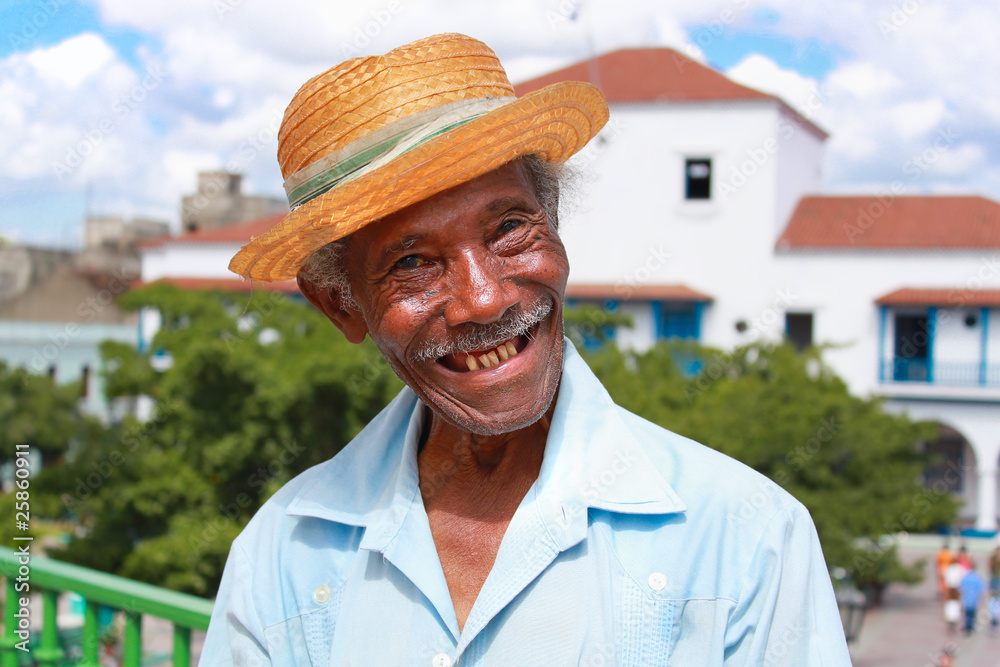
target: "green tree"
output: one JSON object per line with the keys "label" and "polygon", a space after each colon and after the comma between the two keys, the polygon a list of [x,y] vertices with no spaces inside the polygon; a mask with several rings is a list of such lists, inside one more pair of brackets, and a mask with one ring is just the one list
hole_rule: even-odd
{"label": "green tree", "polygon": [[15,494],[18,490],[0,496],[0,539],[5,544],[9,544],[12,537],[37,534],[36,519],[58,510],[51,497],[37,491],[36,482],[60,467],[59,463],[68,452],[101,438],[104,434],[104,428],[98,420],[84,414],[79,410],[80,386],[78,382],[59,386],[49,376],[32,374],[22,369],[12,369],[0,360],[0,461],[12,465],[17,452],[38,454],[38,458],[31,456],[24,459],[42,468],[30,470],[29,515],[32,532],[16,529],[15,514],[17,501]]}
{"label": "green tree", "polygon": [[565,306],[563,315],[566,335],[579,347],[591,347],[601,345],[612,340],[614,329],[622,326],[629,327],[633,324],[631,318],[626,315],[608,310],[592,304],[582,304],[574,306]]}
{"label": "green tree", "polygon": [[188,292],[164,285],[154,285],[123,296],[123,308],[155,308],[163,321],[150,349],[142,353],[121,344],[106,343],[103,348],[109,397],[154,405],[149,421],[127,420],[106,440],[83,452],[63,473],[60,496],[63,506],[77,517],[87,532],[73,540],[58,558],[199,595],[211,595],[216,590],[231,542],[257,509],[282,484],[301,471],[334,455],[382,408],[401,386],[372,344],[350,345],[322,315],[306,303],[268,292],[257,292],[251,297],[214,292]]}
{"label": "green tree", "polygon": [[32,374],[22,369],[10,369],[4,362],[0,362],[0,460],[9,460],[14,457],[17,445],[26,445],[40,454],[45,465],[58,459],[72,443],[101,432],[101,426],[98,421],[81,413],[78,408],[80,393],[80,383],[57,385],[49,376]]}
{"label": "green tree", "polygon": [[923,531],[953,521],[957,503],[948,495],[923,488],[918,480],[929,461],[917,444],[936,438],[936,427],[886,413],[880,401],[852,396],[844,382],[822,363],[819,349],[800,354],[788,345],[754,345],[726,353],[690,345],[662,343],[643,353],[622,352],[610,345],[585,356],[618,404],[664,427],[711,446],[757,469],[804,503],[814,518],[829,567],[844,567],[859,583],[885,585],[889,580],[913,581],[915,571],[900,565],[894,549],[872,548],[883,534],[904,531]]}

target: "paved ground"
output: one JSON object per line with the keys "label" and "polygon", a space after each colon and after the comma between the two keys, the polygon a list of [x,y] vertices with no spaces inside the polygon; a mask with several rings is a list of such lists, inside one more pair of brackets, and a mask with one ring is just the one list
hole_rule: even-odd
{"label": "paved ground", "polygon": [[[949,634],[944,623],[941,602],[937,599],[935,577],[928,576],[923,583],[915,587],[893,586],[887,592],[883,607],[868,612],[858,643],[851,647],[854,667],[938,667],[943,647],[950,645],[955,649],[955,667],[1000,667],[1000,636],[990,636],[988,620],[983,609],[978,628],[970,638],[961,633]],[[935,551],[940,547],[940,539],[914,536],[901,545],[900,553],[903,560],[909,562],[922,558],[928,558],[927,573],[932,574]],[[970,541],[968,547],[982,574],[989,552],[996,543],[992,540]]]}

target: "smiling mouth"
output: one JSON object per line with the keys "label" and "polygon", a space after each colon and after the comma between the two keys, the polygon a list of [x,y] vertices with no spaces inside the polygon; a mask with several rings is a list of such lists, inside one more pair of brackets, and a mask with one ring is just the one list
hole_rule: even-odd
{"label": "smiling mouth", "polygon": [[458,372],[468,372],[489,369],[503,364],[524,350],[537,326],[528,332],[505,341],[494,347],[451,354],[441,357],[436,361],[450,370]]}

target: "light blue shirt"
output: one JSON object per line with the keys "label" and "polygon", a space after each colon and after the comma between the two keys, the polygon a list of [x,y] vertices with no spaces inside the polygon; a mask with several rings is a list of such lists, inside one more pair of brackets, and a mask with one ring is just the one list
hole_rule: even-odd
{"label": "light blue shirt", "polygon": [[567,340],[563,374],[540,473],[510,522],[494,564],[460,633],[419,490],[416,454],[425,408],[407,387],[338,455],[293,479],[265,504],[232,546],[203,652],[201,665],[327,665],[449,667],[546,665],[696,666],[739,665],[850,666],[850,661],[828,573],[812,521],[804,507],[774,483],[732,459],[654,425],[618,407]]}

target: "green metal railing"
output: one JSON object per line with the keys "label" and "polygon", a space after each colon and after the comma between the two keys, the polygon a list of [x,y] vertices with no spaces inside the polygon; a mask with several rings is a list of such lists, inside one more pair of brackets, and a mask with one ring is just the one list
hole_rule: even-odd
{"label": "green metal railing", "polygon": [[[191,630],[207,630],[213,605],[212,601],[50,559],[32,556],[30,563],[30,586],[32,592],[41,592],[43,603],[42,628],[31,656],[36,664],[66,664],[66,657],[60,643],[56,620],[59,595],[64,592],[77,593],[85,599],[85,606],[80,667],[99,667],[99,612],[102,606],[124,611],[123,662],[124,667],[139,667],[142,653],[141,640],[142,617],[146,614],[173,622],[173,667],[189,667]],[[15,550],[0,546],[0,575],[6,577],[6,600],[4,612],[4,634],[0,642],[0,667],[18,667],[22,652],[16,649],[18,624],[16,600],[25,594],[15,589],[19,563]]]}

